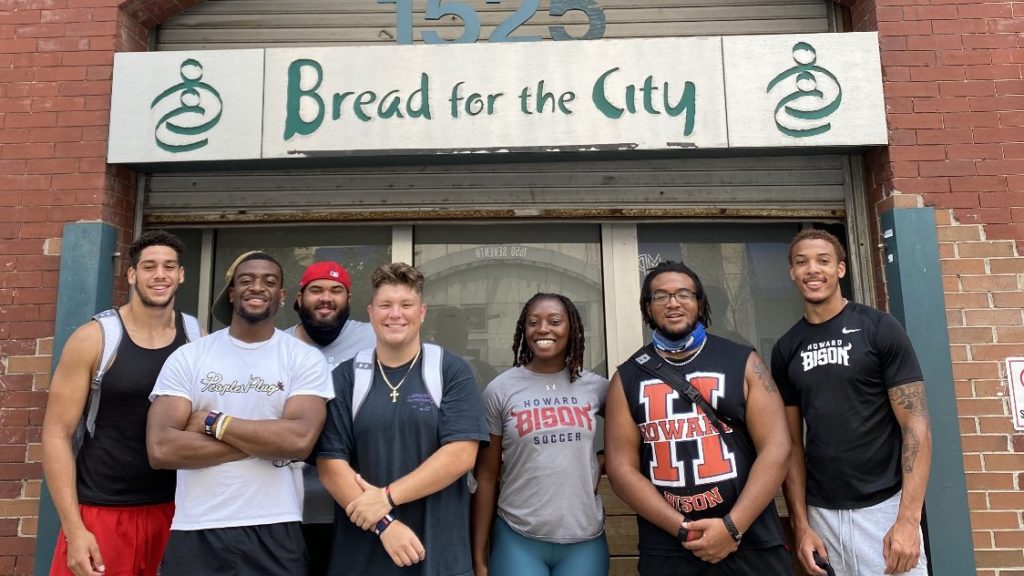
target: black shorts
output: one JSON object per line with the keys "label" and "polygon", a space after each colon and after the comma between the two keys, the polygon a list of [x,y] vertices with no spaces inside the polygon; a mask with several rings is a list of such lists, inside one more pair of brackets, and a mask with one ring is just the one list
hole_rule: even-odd
{"label": "black shorts", "polygon": [[782,544],[764,549],[742,549],[727,556],[722,562],[711,564],[697,560],[694,556],[686,557],[657,556],[641,553],[638,564],[638,573],[643,576],[747,576],[751,575],[766,576],[794,576],[792,557]]}
{"label": "black shorts", "polygon": [[196,530],[172,530],[160,568],[160,576],[293,576],[306,574],[308,558],[299,521],[264,525]]}

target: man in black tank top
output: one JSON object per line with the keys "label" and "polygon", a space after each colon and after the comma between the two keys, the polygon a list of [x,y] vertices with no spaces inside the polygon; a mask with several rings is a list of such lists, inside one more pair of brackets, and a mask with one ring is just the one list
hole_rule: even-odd
{"label": "man in black tank top", "polygon": [[175,488],[175,471],[156,471],[149,466],[145,442],[149,394],[166,358],[187,340],[180,313],[172,308],[176,291],[185,278],[181,262],[185,246],[176,236],[162,231],[148,231],[130,246],[127,279],[133,289],[128,303],[117,310],[124,331],[112,365],[103,378],[102,394],[93,434],[86,434],[76,458],[73,436],[86,407],[92,377],[98,367],[104,340],[99,323],[91,320],[73,333],[63,350],[52,379],[42,432],[44,471],[62,526],[50,571],[51,575],[139,574],[148,575],[156,573],[169,532]]}
{"label": "man in black tank top", "polygon": [[668,261],[648,272],[641,293],[641,311],[646,322],[654,331],[653,343],[633,356],[643,360],[643,354],[657,355],[659,362],[698,391],[721,421],[719,429],[705,411],[671,384],[644,370],[632,359],[620,365],[611,382],[606,408],[605,440],[608,476],[617,495],[636,511],[639,531],[639,573],[643,576],[691,576],[792,575],[792,562],[783,545],[782,533],[773,500],[786,473],[790,450],[782,400],[762,360],[751,347],[704,333],[710,322],[710,307],[698,276],[684,264]]}
{"label": "man in black tank top", "polygon": [[913,348],[902,325],[890,315],[844,298],[838,282],[846,273],[845,251],[836,237],[822,230],[805,230],[792,239],[789,252],[790,275],[804,302],[804,317],[776,342],[772,355],[772,371],[784,398],[794,453],[784,487],[799,560],[809,574],[819,576],[826,573],[813,565],[814,552],[828,560],[838,576],[886,574],[928,575],[920,522],[930,468],[931,436],[923,377]]}

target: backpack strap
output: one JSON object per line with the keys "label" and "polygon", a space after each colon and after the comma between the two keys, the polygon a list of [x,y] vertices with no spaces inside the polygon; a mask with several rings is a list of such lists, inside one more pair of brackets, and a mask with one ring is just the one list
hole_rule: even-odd
{"label": "backpack strap", "polygon": [[[443,395],[443,382],[442,367],[443,349],[436,344],[424,343],[422,354],[422,375],[425,386],[435,405],[439,408]],[[356,354],[353,366],[354,374],[352,404],[352,415],[353,421],[362,404],[368,395],[374,374],[374,358],[375,348],[369,348]]]}
{"label": "backpack strap", "polygon": [[664,361],[650,343],[641,349],[631,357],[632,361],[644,372],[659,379],[669,385],[692,403],[700,408],[714,427],[724,436],[726,432],[725,427],[716,411],[711,405],[689,381],[672,370],[667,368]]}
{"label": "backpack strap", "polygon": [[430,343],[423,343],[423,362],[422,366],[423,374],[423,379],[428,392],[435,403],[435,406],[440,407],[443,394],[443,385],[442,364],[443,350],[440,346]]}
{"label": "backpack strap", "polygon": [[368,395],[373,376],[374,368],[374,354],[375,348],[370,348],[361,351],[356,354],[354,361],[354,372],[352,406],[352,419],[354,420],[362,404]]}
{"label": "backpack strap", "polygon": [[91,381],[89,394],[84,419],[85,430],[91,437],[95,434],[95,422],[98,412],[101,394],[101,387],[102,379],[113,363],[123,334],[123,328],[117,309],[111,309],[96,314],[93,318],[99,325],[103,340],[99,363],[96,371]]}
{"label": "backpack strap", "polygon": [[185,313],[180,313],[187,341],[192,342],[198,340],[202,335],[202,333],[199,321],[196,317]]}

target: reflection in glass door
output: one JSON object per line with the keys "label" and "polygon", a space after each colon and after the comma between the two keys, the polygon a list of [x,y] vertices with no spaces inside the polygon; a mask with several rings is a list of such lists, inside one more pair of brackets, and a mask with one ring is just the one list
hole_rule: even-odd
{"label": "reflection in glass door", "polygon": [[576,224],[531,225],[511,225],[443,226],[419,226],[414,229],[414,264],[425,276],[424,297],[428,307],[423,336],[465,356],[473,366],[482,388],[497,374],[512,366],[512,347],[516,323],[524,303],[537,292],[561,293],[571,299],[581,313],[586,335],[585,367],[600,374],[607,374],[604,341],[604,311],[601,264],[600,226]]}

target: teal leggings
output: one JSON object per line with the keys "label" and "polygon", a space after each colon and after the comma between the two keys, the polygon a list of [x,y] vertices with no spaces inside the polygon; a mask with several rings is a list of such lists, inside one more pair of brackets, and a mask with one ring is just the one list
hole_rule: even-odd
{"label": "teal leggings", "polygon": [[498,517],[495,522],[493,531],[489,570],[491,576],[607,576],[609,567],[609,555],[606,537],[604,533],[590,540],[568,544],[550,543],[526,537],[514,531],[502,518]]}

